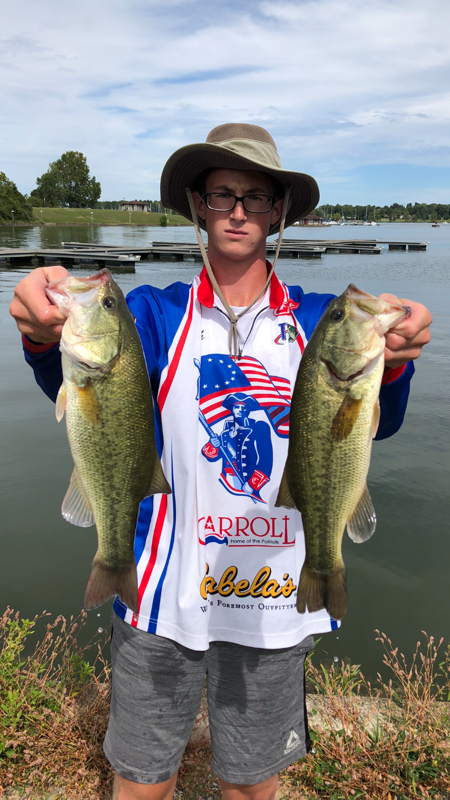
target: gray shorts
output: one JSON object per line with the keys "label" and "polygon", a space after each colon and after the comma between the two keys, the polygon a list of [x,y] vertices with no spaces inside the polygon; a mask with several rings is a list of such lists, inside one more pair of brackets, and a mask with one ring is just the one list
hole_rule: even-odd
{"label": "gray shorts", "polygon": [[231,783],[254,785],[265,780],[308,752],[310,745],[305,702],[304,669],[305,656],[314,646],[314,638],[308,637],[297,646],[273,650],[262,649],[223,642],[212,642],[207,651],[193,651],[171,640],[135,629],[113,613],[112,660],[112,693],[110,717],[103,750],[115,771],[128,780],[143,784],[156,784],[169,779],[178,769],[199,708],[206,674],[209,719],[215,775]]}

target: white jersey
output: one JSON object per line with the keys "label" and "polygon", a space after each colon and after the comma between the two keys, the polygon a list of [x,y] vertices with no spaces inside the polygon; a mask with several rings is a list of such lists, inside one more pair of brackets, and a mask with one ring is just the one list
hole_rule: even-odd
{"label": "white jersey", "polygon": [[[161,463],[172,488],[172,495],[158,495],[143,502],[138,526],[136,547],[139,593],[139,612],[137,617],[116,598],[115,610],[132,625],[176,641],[194,650],[204,650],[215,640],[266,648],[280,648],[297,644],[310,634],[328,631],[338,626],[325,611],[299,614],[296,609],[297,584],[306,552],[300,512],[274,507],[287,455],[290,399],[307,335],[293,312],[300,305],[289,297],[287,288],[274,277],[270,291],[237,324],[243,356],[233,360],[228,353],[229,321],[220,302],[214,296],[204,273],[185,289],[184,311],[167,352],[159,380],[158,411],[163,442]],[[135,314],[152,376],[142,292],[129,306]],[[314,326],[331,296],[316,295]]]}

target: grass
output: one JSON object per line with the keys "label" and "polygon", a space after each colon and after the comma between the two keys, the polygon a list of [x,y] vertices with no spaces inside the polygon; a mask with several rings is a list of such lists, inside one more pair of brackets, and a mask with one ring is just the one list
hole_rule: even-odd
{"label": "grass", "polygon": [[[310,725],[313,748],[308,757],[289,766],[280,777],[279,799],[326,798],[330,800],[347,800],[370,797],[376,800],[409,800],[415,798],[450,798],[450,647],[441,655],[442,644],[425,635],[424,644],[418,643],[410,664],[383,633],[376,634],[382,648],[383,663],[393,676],[386,682],[379,676],[375,686],[363,678],[358,665],[333,664],[328,670],[307,660],[307,683],[313,692]],[[83,612],[78,619],[48,621],[46,613],[30,621],[7,609],[0,621],[0,798],[12,788],[34,798],[60,785],[65,799],[102,800],[111,796],[111,772],[101,749],[107,723],[111,672],[104,653],[108,633],[101,631],[85,649],[80,648],[76,640],[87,616]],[[181,766],[176,796],[185,800],[204,800],[221,797],[216,778],[212,772],[210,746],[187,749]],[[45,636],[31,648],[38,625],[46,622]],[[371,708],[370,721],[360,711],[365,704]],[[32,654],[24,657],[25,648]]]}
{"label": "grass", "polygon": [[[91,215],[91,209],[61,208],[33,208],[33,216],[36,223],[53,224],[106,224],[125,225],[130,224],[130,219],[132,225],[160,225],[161,213],[153,212],[133,212],[103,209],[93,209]],[[177,214],[167,214],[167,225],[193,225],[190,221]]]}

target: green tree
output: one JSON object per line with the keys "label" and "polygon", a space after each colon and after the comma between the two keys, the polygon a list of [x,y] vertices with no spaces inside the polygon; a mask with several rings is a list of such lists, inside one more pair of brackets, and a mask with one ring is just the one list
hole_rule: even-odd
{"label": "green tree", "polygon": [[347,219],[353,219],[355,213],[354,206],[352,206],[348,204],[344,204],[342,207],[342,212],[343,216]]}
{"label": "green tree", "polygon": [[25,196],[20,193],[14,183],[6,177],[5,173],[0,172],[0,222],[7,222],[18,221],[28,222],[32,220],[32,210]]}
{"label": "green tree", "polygon": [[57,161],[50,163],[47,172],[37,179],[37,188],[31,192],[32,199],[40,205],[79,208],[94,207],[101,194],[101,185],[95,178],[90,176],[86,158],[81,152],[73,151],[66,151]]}

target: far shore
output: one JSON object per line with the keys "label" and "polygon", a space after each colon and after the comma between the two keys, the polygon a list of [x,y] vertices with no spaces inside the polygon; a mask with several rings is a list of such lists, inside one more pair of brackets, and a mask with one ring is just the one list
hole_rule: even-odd
{"label": "far shore", "polygon": [[190,221],[182,222],[172,222],[168,221],[166,226],[162,226],[153,222],[143,222],[131,223],[119,222],[115,223],[101,222],[96,223],[86,222],[48,222],[44,223],[32,222],[0,223],[0,227],[12,227],[32,228],[36,227],[40,228],[55,227],[106,227],[193,227],[193,225]]}
{"label": "far shore", "polygon": [[[58,222],[39,222],[35,221],[31,222],[0,223],[0,228],[16,228],[14,227],[28,228],[39,227],[37,228],[58,227],[162,227],[193,227],[192,221],[170,221],[170,217],[167,217],[167,224],[162,226],[157,222],[150,221],[146,222]],[[415,221],[410,221],[397,220],[391,223],[387,220],[379,222],[378,225],[403,224],[417,224],[430,226],[435,224],[428,221],[423,220]],[[331,226],[326,224],[320,225],[294,226],[297,227],[304,227],[309,230],[314,230],[331,227],[339,227],[339,225],[335,226]],[[442,222],[437,224],[440,225],[450,224],[450,223]],[[359,226],[356,223],[355,227]]]}

